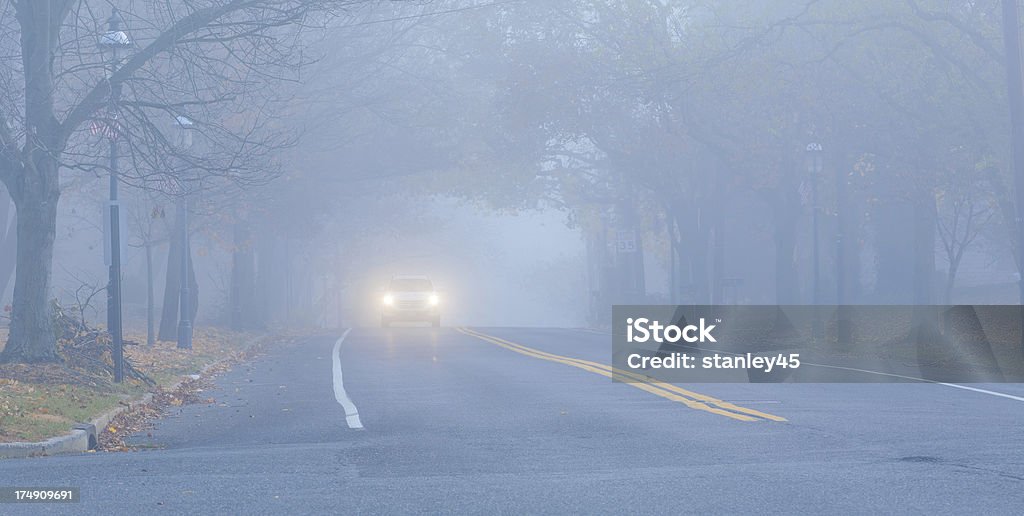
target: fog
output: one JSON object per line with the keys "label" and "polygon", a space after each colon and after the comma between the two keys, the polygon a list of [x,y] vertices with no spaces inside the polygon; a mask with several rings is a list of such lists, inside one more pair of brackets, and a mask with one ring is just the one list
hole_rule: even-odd
{"label": "fog", "polygon": [[[1015,208],[1023,176],[1015,173],[1010,110],[999,2],[786,1],[714,2],[556,0],[549,2],[352,2],[313,17],[303,30],[275,29],[270,34],[302,58],[268,64],[265,54],[231,79],[230,92],[214,81],[190,91],[202,101],[184,102],[185,90],[138,89],[122,93],[127,107],[135,97],[171,106],[203,127],[188,150],[174,153],[145,139],[176,130],[165,120],[124,136],[122,164],[123,285],[126,325],[144,327],[149,281],[155,317],[173,320],[179,279],[178,204],[187,203],[198,323],[241,327],[375,325],[392,274],[429,275],[441,298],[444,325],[606,327],[612,304],[1014,303],[1019,300]],[[106,143],[86,129],[77,131],[62,161],[51,295],[100,322],[105,318],[104,208],[107,198]],[[140,3],[119,2],[143,46],[148,12]],[[57,104],[70,107],[81,94],[70,79],[61,79]],[[153,77],[173,77],[176,63],[153,64]],[[96,15],[68,22],[88,28],[103,21]],[[3,304],[11,304],[14,280],[7,281]],[[20,114],[13,92],[3,110]],[[107,2],[85,2],[106,13]]]}

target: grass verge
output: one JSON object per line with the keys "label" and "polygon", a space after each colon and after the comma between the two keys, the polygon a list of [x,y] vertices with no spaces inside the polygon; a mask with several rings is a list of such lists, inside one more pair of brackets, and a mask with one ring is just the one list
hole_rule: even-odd
{"label": "grass verge", "polygon": [[[204,327],[195,329],[192,351],[178,350],[174,342],[159,342],[151,347],[142,344],[126,346],[126,357],[140,371],[156,382],[155,388],[133,379],[117,385],[111,381],[97,381],[95,377],[85,378],[65,364],[27,365],[0,365],[0,442],[34,442],[68,433],[73,424],[90,420],[146,392],[168,388],[182,379],[185,375],[197,374],[209,365],[245,354],[258,340],[258,335],[226,331],[215,328]],[[145,336],[125,334],[126,341],[145,342]],[[0,343],[0,352],[3,348],[5,337]]]}

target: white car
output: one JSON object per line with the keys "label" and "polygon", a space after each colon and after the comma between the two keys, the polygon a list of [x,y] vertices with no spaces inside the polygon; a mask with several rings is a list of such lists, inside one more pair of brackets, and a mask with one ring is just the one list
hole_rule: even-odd
{"label": "white car", "polygon": [[430,322],[433,327],[440,327],[440,297],[435,290],[432,282],[427,276],[415,276],[404,275],[392,277],[388,290],[382,298],[381,317],[381,326],[386,328],[390,326],[392,322]]}

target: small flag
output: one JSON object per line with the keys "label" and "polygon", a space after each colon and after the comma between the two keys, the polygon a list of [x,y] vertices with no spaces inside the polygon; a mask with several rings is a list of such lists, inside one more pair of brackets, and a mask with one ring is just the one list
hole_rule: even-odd
{"label": "small flag", "polygon": [[117,113],[104,117],[94,118],[90,127],[90,131],[92,135],[100,135],[109,139],[114,140],[118,139],[120,132],[120,125],[117,118]]}

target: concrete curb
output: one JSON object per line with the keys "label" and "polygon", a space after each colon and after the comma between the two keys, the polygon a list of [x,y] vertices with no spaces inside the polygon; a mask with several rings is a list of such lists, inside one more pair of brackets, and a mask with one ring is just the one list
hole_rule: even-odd
{"label": "concrete curb", "polygon": [[81,429],[76,429],[67,435],[53,438],[40,442],[24,442],[4,443],[0,444],[0,458],[19,458],[70,453],[79,453],[89,450],[90,438],[94,441],[95,437],[91,438],[88,431]]}
{"label": "concrete curb", "polygon": [[[93,419],[88,423],[79,423],[74,426],[69,434],[52,438],[39,442],[22,442],[0,443],[0,460],[8,458],[20,458],[77,453],[83,453],[96,448],[97,444],[98,434],[104,431],[113,419],[125,412],[133,410],[150,403],[153,398],[153,393],[148,392],[137,398],[126,402],[119,406],[114,408]],[[233,357],[226,357],[203,367],[198,374],[186,375],[164,390],[171,392],[175,391],[187,380],[194,380],[203,376],[213,368],[229,361]],[[260,345],[258,341],[249,347]]]}
{"label": "concrete curb", "polygon": [[[124,412],[136,409],[152,401],[152,393],[145,394],[110,410],[93,419],[88,423],[79,423],[74,425],[70,433],[62,436],[55,437],[39,442],[26,442],[0,443],[0,459],[9,458],[18,458],[75,453],[81,453],[97,448],[97,432],[102,432],[113,419]],[[178,382],[175,388],[182,382]]]}

